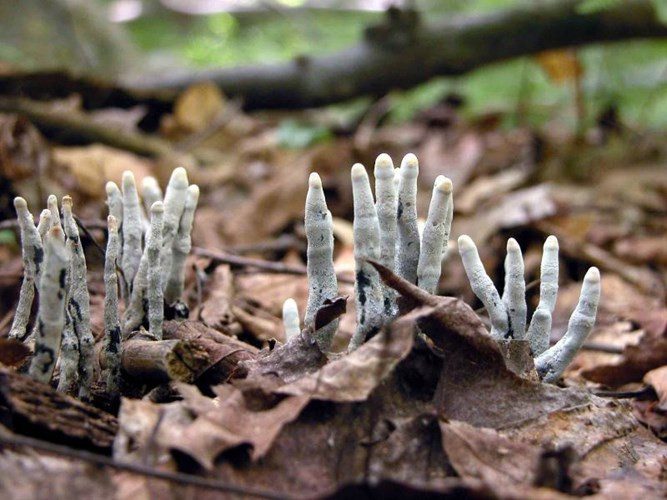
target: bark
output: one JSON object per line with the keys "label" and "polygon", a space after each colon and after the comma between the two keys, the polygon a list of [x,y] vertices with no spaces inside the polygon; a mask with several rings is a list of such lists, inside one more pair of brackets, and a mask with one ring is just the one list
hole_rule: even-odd
{"label": "bark", "polygon": [[529,2],[524,6],[487,15],[443,20],[431,23],[421,22],[413,11],[399,12],[391,8],[386,23],[368,28],[362,43],[343,51],[320,57],[301,57],[286,63],[210,70],[173,77],[161,75],[158,81],[135,81],[135,88],[182,89],[196,81],[211,80],[218,84],[226,95],[243,97],[246,108],[300,108],[324,105],[363,95],[382,95],[395,88],[408,88],[437,76],[459,75],[487,64],[542,51],[586,44],[639,38],[667,36],[667,25],[660,23],[651,0],[630,0],[618,3],[611,8],[588,14],[577,13],[578,0],[567,0],[555,2]]}
{"label": "bark", "polygon": [[57,391],[48,385],[6,369],[0,369],[0,420],[14,431],[34,437],[97,451],[109,451],[117,430],[117,421],[114,416],[74,398]]}

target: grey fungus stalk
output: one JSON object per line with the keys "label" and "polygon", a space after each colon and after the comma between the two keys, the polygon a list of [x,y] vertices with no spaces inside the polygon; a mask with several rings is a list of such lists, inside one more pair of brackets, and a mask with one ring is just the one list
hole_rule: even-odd
{"label": "grey fungus stalk", "polygon": [[148,287],[146,292],[148,303],[148,311],[149,333],[158,340],[162,340],[162,327],[164,316],[164,299],[160,269],[160,260],[162,244],[163,228],[164,207],[162,202],[158,201],[152,205],[150,212],[150,229],[146,242],[147,268],[148,276],[147,281]]}
{"label": "grey fungus stalk", "polygon": [[[52,218],[50,209],[44,209],[40,214],[39,223],[38,221],[37,230],[41,240],[43,244],[44,243],[48,232],[51,227],[51,220]],[[37,274],[39,276],[39,268]]]}
{"label": "grey fungus stalk", "polygon": [[[374,169],[376,201],[376,208],[380,230],[380,263],[393,271],[395,266],[397,221],[397,208],[398,204],[397,187],[393,163],[389,155],[383,153],[377,157]],[[396,312],[396,293],[389,286],[383,286],[384,308],[386,316],[393,316]]]}
{"label": "grey fungus stalk", "polygon": [[42,240],[31,213],[29,212],[26,200],[18,196],[14,201],[14,206],[16,210],[21,237],[22,257],[24,272],[18,303],[12,325],[9,332],[9,338],[22,340],[26,335],[36,288],[44,255]]}
{"label": "grey fungus stalk", "polygon": [[510,337],[517,340],[521,340],[525,338],[526,332],[526,324],[527,308],[525,294],[525,287],[524,264],[523,258],[519,244],[515,239],[509,238],[507,245],[507,252],[504,265],[505,273],[505,285],[503,291],[502,300],[508,314],[509,320],[509,328],[508,332]]}
{"label": "grey fungus stalk", "polygon": [[362,164],[355,164],[351,170],[351,176],[353,191],[354,217],[353,226],[354,235],[355,277],[355,291],[357,315],[357,329],[350,342],[349,349],[353,350],[357,348],[369,337],[380,329],[384,321],[384,304],[382,287],[378,271],[367,261],[380,259],[380,231],[378,217],[373,199],[368,176]]}
{"label": "grey fungus stalk", "polygon": [[441,263],[448,244],[453,215],[453,201],[452,192],[453,188],[451,180],[443,176],[438,176],[435,181],[427,218],[423,233],[417,270],[417,283],[419,287],[432,294],[436,293],[441,273]]}
{"label": "grey fungus stalk", "polygon": [[39,287],[39,294],[40,298],[37,316],[37,326],[35,340],[35,352],[29,370],[30,375],[37,380],[48,383],[51,379],[60,350],[62,332],[65,325],[66,275],[69,258],[64,243],[64,235],[60,225],[56,225],[48,231],[44,246],[45,250],[44,266]]}
{"label": "grey fungus stalk", "polygon": [[[592,329],[595,321],[600,295],[600,274],[597,268],[590,268],[584,279],[579,302],[570,319],[567,332],[555,346],[548,348],[551,331],[552,315],[556,302],[558,287],[558,242],[554,236],[550,236],[545,243],[541,267],[540,301],[526,333],[526,316],[524,265],[519,244],[513,239],[508,240],[505,264],[505,287],[502,300],[498,306],[498,293],[484,270],[472,240],[464,235],[459,238],[459,248],[465,269],[474,292],[487,308],[492,324],[492,336],[498,340],[528,340],[535,360],[535,367],[539,376],[544,382],[552,383],[556,382],[573,359]],[[509,320],[503,325],[502,312]]]}
{"label": "grey fungus stalk", "polygon": [[491,279],[486,272],[478,253],[477,247],[469,236],[463,235],[458,238],[459,251],[464,267],[467,276],[473,291],[486,308],[492,325],[491,334],[495,339],[500,340],[505,339],[508,332],[508,316],[504,305]]}
{"label": "grey fungus stalk", "polygon": [[104,304],[104,345],[105,369],[103,375],[108,393],[115,399],[119,391],[120,375],[121,331],[118,309],[119,302],[118,297],[118,279],[116,265],[120,248],[118,221],[113,215],[108,215],[108,239],[105,257],[104,274],[105,295]]}
{"label": "grey fungus stalk", "polygon": [[126,294],[129,297],[135,277],[138,271],[142,256],[142,241],[143,229],[141,211],[134,175],[129,171],[124,171],[122,179],[122,190],[123,210],[122,231],[123,235],[122,266],[123,275],[125,280]]}
{"label": "grey fungus stalk", "polygon": [[147,214],[150,213],[150,209],[155,202],[159,201],[163,201],[163,194],[161,188],[160,188],[156,178],[151,176],[145,176],[142,182],[142,197],[145,210]]}
{"label": "grey fungus stalk", "polygon": [[168,276],[165,277],[166,283],[164,286],[164,297],[167,304],[172,305],[181,298],[184,288],[185,261],[191,250],[191,236],[196,208],[198,203],[199,195],[199,187],[196,185],[190,185],[187,189],[185,202],[177,233],[172,245],[172,260]]}
{"label": "grey fungus stalk", "polygon": [[403,158],[399,172],[397,218],[397,237],[396,266],[397,274],[415,285],[417,281],[417,270],[420,251],[420,240],[417,221],[417,209],[416,205],[417,187],[417,179],[419,171],[418,160],[414,154],[408,154]]}
{"label": "grey fungus stalk", "polygon": [[[333,226],[331,214],[328,210],[325,199],[321,180],[318,174],[311,172],[305,210],[305,230],[307,238],[307,272],[309,287],[308,299],[304,322],[305,328],[314,328],[315,314],[327,299],[333,300],[338,294],[337,280],[333,264]],[[315,339],[321,351],[325,352],[329,350],[339,323],[336,319],[315,333]]]}
{"label": "grey fungus stalk", "polygon": [[162,264],[162,276],[164,276],[165,286],[171,270],[173,255],[173,244],[177,236],[179,229],[181,217],[183,213],[186,202],[188,190],[188,181],[187,172],[184,168],[180,167],[173,171],[167,186],[164,199],[164,223],[161,260]]}
{"label": "grey fungus stalk", "polygon": [[79,365],[78,370],[80,383],[79,392],[79,397],[86,399],[90,394],[90,390],[93,380],[94,352],[94,338],[92,334],[90,322],[90,301],[86,278],[87,274],[86,259],[80,239],[78,228],[72,212],[72,200],[69,196],[65,196],[62,201],[63,221],[67,244],[70,256],[69,283],[67,311],[71,320],[71,325],[78,339],[79,359]]}
{"label": "grey fungus stalk", "polygon": [[299,335],[301,331],[299,319],[299,314],[298,307],[295,300],[292,298],[287,298],[283,304],[282,313],[282,318],[286,340],[287,343],[290,339]]}
{"label": "grey fungus stalk", "polygon": [[600,274],[597,268],[591,267],[585,275],[578,304],[570,318],[565,336],[552,347],[536,358],[535,363],[537,371],[545,382],[553,383],[557,381],[583,344],[594,326],[600,297]]}

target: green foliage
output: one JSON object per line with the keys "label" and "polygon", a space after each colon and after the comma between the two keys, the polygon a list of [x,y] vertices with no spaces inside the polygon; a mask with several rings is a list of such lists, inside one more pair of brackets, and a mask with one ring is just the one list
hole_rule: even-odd
{"label": "green foliage", "polygon": [[309,147],[317,143],[331,139],[332,135],[331,131],[323,125],[311,124],[290,119],[281,122],[277,132],[279,144],[283,147],[296,149]]}
{"label": "green foliage", "polygon": [[622,0],[583,0],[578,4],[576,9],[578,13],[583,14],[590,14],[602,11],[607,9],[612,8],[620,4]]}
{"label": "green foliage", "polygon": [[0,230],[0,245],[7,245],[16,247],[18,244],[14,231],[9,229]]}

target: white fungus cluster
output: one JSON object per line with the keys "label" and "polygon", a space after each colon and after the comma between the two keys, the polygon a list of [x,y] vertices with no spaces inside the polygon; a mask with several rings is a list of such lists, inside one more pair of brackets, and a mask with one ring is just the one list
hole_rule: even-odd
{"label": "white fungus cluster", "polygon": [[[421,237],[418,228],[416,202],[419,167],[417,159],[413,154],[406,155],[397,170],[388,155],[382,153],[375,162],[375,201],[372,192],[368,175],[362,164],[355,164],[351,170],[354,210],[355,295],[357,315],[357,329],[349,344],[349,350],[354,350],[397,314],[394,292],[382,284],[378,273],[368,260],[377,261],[403,278],[430,293],[436,293],[441,273],[441,261],[447,248],[453,216],[452,182],[442,175],[435,180],[427,218]],[[590,268],[585,277],[578,305],[570,319],[567,333],[557,344],[549,348],[551,321],[558,290],[558,241],[551,235],[545,243],[541,267],[540,302],[528,325],[525,291],[524,263],[520,247],[514,238],[508,241],[505,263],[505,284],[502,297],[485,270],[473,241],[466,235],[459,237],[459,251],[473,291],[487,309],[491,323],[491,335],[498,341],[529,340],[537,371],[544,382],[556,382],[583,343],[593,327],[600,295],[600,276],[597,268]],[[319,176],[313,172],[310,177],[305,212],[305,225],[307,240],[307,268],[309,292],[304,324],[307,331],[314,331],[314,337],[323,353],[329,349],[338,325],[337,320],[316,331],[313,318],[319,309],[339,293],[333,265],[333,227]],[[301,332],[296,302],[290,298],[283,305],[283,322],[288,342]]]}
{"label": "white fungus cluster", "polygon": [[600,296],[600,274],[597,268],[591,267],[585,275],[578,303],[569,321],[567,332],[553,347],[549,348],[552,318],[558,291],[558,242],[555,236],[549,236],[544,245],[541,267],[540,286],[540,300],[528,327],[523,257],[518,243],[512,237],[507,244],[507,253],[504,265],[505,271],[505,282],[502,298],[484,268],[475,245],[470,237],[462,235],[458,241],[460,255],[473,291],[487,309],[491,323],[491,334],[497,340],[528,340],[535,360],[535,367],[542,380],[549,382],[557,381],[583,344],[593,328]]}
{"label": "white fungus cluster", "polygon": [[[59,389],[69,393],[77,393],[83,399],[89,398],[93,377],[94,338],[90,326],[90,302],[86,280],[86,261],[72,209],[72,200],[68,195],[62,198],[62,222],[57,198],[51,194],[47,200],[47,209],[41,213],[39,224],[35,225],[26,201],[20,197],[15,198],[14,203],[18,218],[22,245],[24,275],[18,305],[9,336],[21,340],[30,340],[34,338],[35,350],[29,371],[34,378],[46,382],[50,381],[60,356]],[[32,334],[28,336],[27,329],[36,289],[39,301],[37,315]]]}
{"label": "white fungus cluster", "polygon": [[161,339],[164,310],[164,303],[172,305],[179,300],[183,292],[185,259],[191,249],[191,232],[200,190],[197,185],[189,185],[186,170],[179,167],[172,172],[163,200],[162,193],[156,180],[151,177],[145,178],[142,184],[143,209],[133,174],[127,170],[123,175],[121,190],[112,181],[106,184],[108,210],[117,223],[120,246],[116,260],[117,267],[121,270],[122,293],[127,307],[122,322],[122,331],[127,334],[147,323],[149,332],[155,339]]}
{"label": "white fungus cluster", "polygon": [[[191,232],[200,189],[195,185],[189,185],[186,170],[177,167],[172,174],[164,198],[156,180],[149,177],[144,180],[142,194],[147,217],[140,203],[134,177],[131,172],[124,172],[121,190],[112,181],[106,185],[107,203],[109,208],[107,245],[104,270],[105,297],[104,304],[104,377],[109,393],[118,394],[122,335],[147,324],[150,335],[161,340],[165,301],[170,306],[180,299],[183,290],[185,260],[191,249]],[[58,389],[88,400],[94,379],[94,340],[90,324],[90,301],[87,283],[86,261],[72,209],[72,199],[66,195],[62,200],[62,222],[57,197],[51,195],[36,227],[25,200],[19,197],[14,200],[21,236],[24,273],[19,300],[9,336],[21,340],[35,339],[34,355],[29,368],[30,375],[43,382],[50,382],[58,363]],[[27,332],[36,289],[39,300],[37,315],[32,333]],[[119,287],[126,304],[125,315],[122,321],[119,315]]]}
{"label": "white fungus cluster", "polygon": [[[357,329],[350,342],[349,349],[354,350],[377,331],[396,314],[395,293],[382,283],[378,273],[368,260],[378,261],[431,293],[436,291],[441,271],[441,259],[447,248],[453,213],[452,182],[442,175],[436,179],[423,237],[420,239],[417,223],[416,204],[418,165],[417,158],[411,154],[406,155],[399,168],[395,170],[391,157],[382,153],[375,162],[375,201],[372,192],[368,175],[362,164],[355,164],[351,170],[354,210],[355,295],[357,314]],[[307,265],[309,285],[308,303],[304,323],[305,327],[314,330],[314,316],[318,309],[338,295],[338,287],[333,265],[333,227],[319,176],[313,172],[310,177],[305,213],[305,227],[308,244],[307,253]],[[282,309],[286,333],[290,338],[299,332],[297,304],[289,298]],[[329,349],[339,323],[335,321],[315,332],[315,337],[322,352]]]}

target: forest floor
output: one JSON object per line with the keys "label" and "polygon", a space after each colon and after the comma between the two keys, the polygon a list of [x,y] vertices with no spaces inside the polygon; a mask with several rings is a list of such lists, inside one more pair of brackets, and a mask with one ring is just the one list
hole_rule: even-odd
{"label": "forest floor", "polygon": [[[536,130],[524,127],[504,128],[496,114],[465,118],[456,99],[447,99],[404,124],[384,124],[382,101],[369,108],[359,121],[335,126],[327,113],[245,113],[206,84],[187,89],[149,131],[137,129],[147,110],[108,108],[83,111],[76,98],[43,102],[56,116],[82,115],[84,125],[55,120],[48,125],[31,114],[0,114],[0,335],[4,340],[13,319],[23,272],[12,199],[20,194],[37,215],[49,194],[71,195],[85,234],[93,331],[100,344],[103,336],[103,248],[106,243],[105,181],[120,183],[122,172],[131,169],[139,181],[151,174],[164,186],[174,166],[182,165],[201,190],[186,277],[189,320],[170,329],[216,342],[216,356],[187,381],[156,382],[127,378],[121,407],[99,400],[88,406],[19,375],[28,355],[12,344],[0,344],[0,494],[3,498],[142,497],[191,497],[217,494],[289,497],[426,494],[547,498],[598,494],[605,497],[657,497],[667,492],[667,212],[667,143],[664,132],[639,130],[622,123],[611,111],[578,136],[558,122]],[[238,377],[237,366],[286,341],[280,315],[285,298],[293,297],[304,312],[308,291],[305,267],[304,206],[310,172],[319,172],[334,220],[335,262],[342,296],[353,297],[354,268],[350,166],[361,161],[370,173],[377,154],[388,152],[397,165],[405,153],[414,152],[420,160],[418,214],[425,219],[433,183],[439,174],[450,177],[454,187],[454,222],[438,293],[463,299],[488,323],[485,311],[470,289],[455,243],[460,234],[470,234],[494,283],[501,289],[506,241],[516,237],[524,253],[526,284],[538,280],[542,245],[550,233],[560,241],[560,291],[553,319],[552,344],[564,334],[587,268],[597,265],[602,275],[602,296],[594,330],[560,382],[565,389],[518,383],[497,359],[498,348],[446,328],[437,308],[424,308],[397,319],[378,342],[347,356],[342,354],[355,326],[354,300],[349,299],[333,349],[341,354],[282,385],[274,379]],[[136,143],[117,140],[124,133],[158,137],[161,154],[137,154]],[[537,306],[540,286],[528,286],[529,313]],[[113,132],[107,136],[84,133],[90,122]]]}

